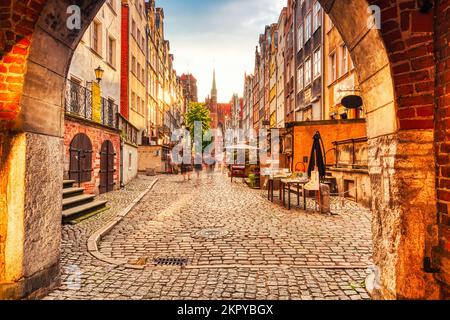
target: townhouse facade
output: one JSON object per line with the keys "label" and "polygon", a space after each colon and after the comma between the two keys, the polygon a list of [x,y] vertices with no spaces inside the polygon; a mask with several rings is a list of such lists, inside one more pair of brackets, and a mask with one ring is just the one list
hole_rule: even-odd
{"label": "townhouse facade", "polygon": [[[321,133],[326,150],[325,155],[330,174],[327,178],[333,188],[332,192],[342,194],[364,204],[370,203],[370,191],[366,187],[368,183],[367,154],[367,142],[364,115],[362,110],[351,110],[344,107],[341,102],[344,97],[351,95],[358,95],[359,91],[356,72],[349,53],[339,33],[321,7],[317,0],[288,0],[287,5],[280,13],[277,23],[265,26],[264,33],[259,35],[259,41],[255,54],[254,74],[252,75],[253,123],[253,130],[270,129],[268,133],[270,138],[273,129],[280,129],[280,166],[293,171],[304,171],[308,167],[313,135],[318,131]],[[244,86],[244,124],[246,123],[249,95],[249,84],[246,79]],[[261,163],[263,167],[269,163]],[[243,126],[248,131],[249,127]]]}
{"label": "townhouse facade", "polygon": [[89,194],[100,194],[117,189],[121,183],[120,170],[122,159],[120,152],[121,148],[121,140],[117,114],[119,110],[121,88],[120,71],[121,22],[120,18],[121,10],[120,1],[110,0],[104,4],[83,36],[80,43],[76,49],[68,72],[65,99],[64,146],[65,163],[64,178],[71,181]]}

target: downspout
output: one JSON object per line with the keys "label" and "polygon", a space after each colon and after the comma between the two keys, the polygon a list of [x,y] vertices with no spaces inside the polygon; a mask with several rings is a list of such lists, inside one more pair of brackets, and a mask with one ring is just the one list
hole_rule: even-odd
{"label": "downspout", "polygon": [[122,137],[120,140],[120,188],[124,188],[125,187],[124,180],[124,141]]}

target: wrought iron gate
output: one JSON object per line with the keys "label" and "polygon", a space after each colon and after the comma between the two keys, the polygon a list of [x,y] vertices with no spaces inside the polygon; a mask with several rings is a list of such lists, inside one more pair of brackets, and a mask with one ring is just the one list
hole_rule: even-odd
{"label": "wrought iron gate", "polygon": [[115,183],[114,180],[114,175],[116,171],[114,168],[116,154],[113,145],[111,141],[107,140],[108,141],[103,142],[100,154],[100,183],[99,190],[100,194],[106,193],[114,190]]}

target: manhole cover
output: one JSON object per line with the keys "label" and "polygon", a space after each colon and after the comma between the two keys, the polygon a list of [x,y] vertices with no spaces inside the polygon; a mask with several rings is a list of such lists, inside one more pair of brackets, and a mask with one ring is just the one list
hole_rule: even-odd
{"label": "manhole cover", "polygon": [[158,266],[181,266],[183,267],[187,265],[188,259],[184,258],[157,258],[153,260],[155,265]]}
{"label": "manhole cover", "polygon": [[229,233],[229,231],[222,229],[204,229],[194,233],[193,237],[196,238],[216,239],[226,237]]}

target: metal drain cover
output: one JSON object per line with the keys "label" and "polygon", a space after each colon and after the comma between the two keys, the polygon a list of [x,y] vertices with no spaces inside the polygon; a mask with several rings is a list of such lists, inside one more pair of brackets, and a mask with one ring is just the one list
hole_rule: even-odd
{"label": "metal drain cover", "polygon": [[196,238],[217,239],[225,237],[229,234],[229,231],[228,231],[224,229],[203,229],[194,233],[192,237]]}
{"label": "metal drain cover", "polygon": [[184,258],[157,258],[153,260],[155,265],[158,266],[179,266],[183,267],[187,265],[188,261],[188,259]]}

